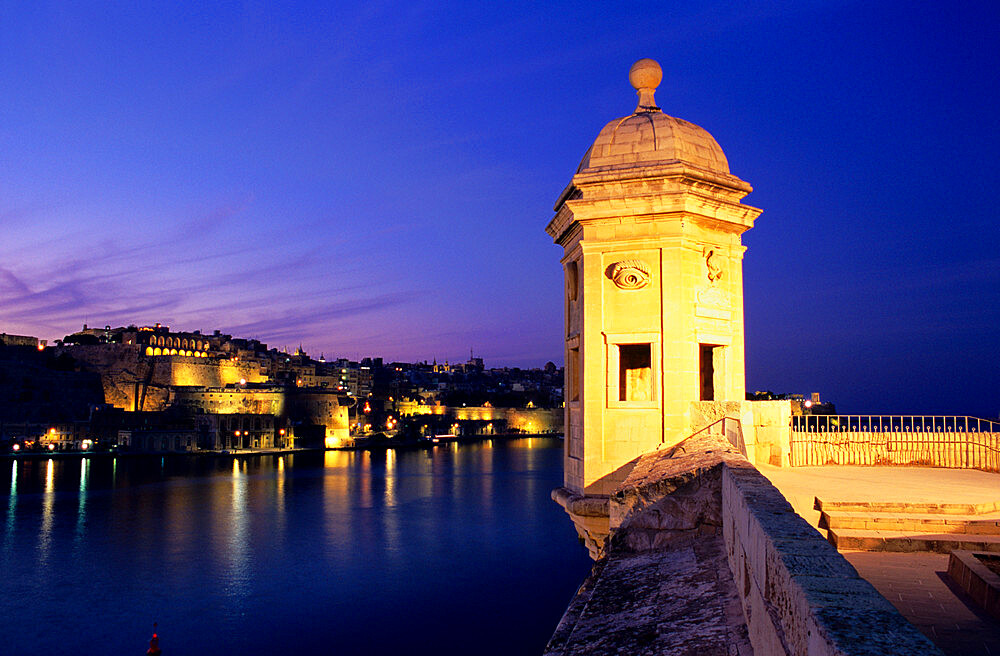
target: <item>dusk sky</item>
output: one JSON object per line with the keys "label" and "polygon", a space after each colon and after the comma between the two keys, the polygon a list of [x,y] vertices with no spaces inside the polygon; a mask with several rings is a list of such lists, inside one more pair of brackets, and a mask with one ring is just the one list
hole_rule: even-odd
{"label": "dusk sky", "polygon": [[703,126],[719,141],[735,174],[756,189],[743,201],[765,211],[744,238],[747,389],[821,394],[842,412],[903,412],[995,416],[1000,413],[1000,261],[998,251],[1000,3],[831,2],[565,3],[224,3],[6,3],[0,6],[0,331],[55,340],[83,326],[164,323],[177,330],[221,331],[330,357],[465,361],[471,348],[491,366],[538,366],[563,359],[561,251],[544,232],[554,203],[601,126],[634,110],[636,99],[626,75],[635,59],[654,57],[665,71],[656,99],[665,112]]}

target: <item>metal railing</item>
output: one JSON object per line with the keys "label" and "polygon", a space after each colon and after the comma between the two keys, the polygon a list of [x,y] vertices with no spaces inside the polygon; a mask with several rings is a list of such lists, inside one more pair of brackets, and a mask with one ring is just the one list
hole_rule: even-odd
{"label": "metal railing", "polygon": [[911,464],[958,468],[972,468],[1000,472],[1000,423],[968,416],[866,415],[802,415],[792,417],[791,448],[791,465],[796,466],[839,464],[864,465],[894,465]]}
{"label": "metal railing", "polygon": [[712,423],[693,433],[690,437],[705,433],[719,435],[724,435],[730,443],[740,451],[742,455],[747,456],[747,450],[742,430],[742,426],[740,420],[732,417],[724,417]]}

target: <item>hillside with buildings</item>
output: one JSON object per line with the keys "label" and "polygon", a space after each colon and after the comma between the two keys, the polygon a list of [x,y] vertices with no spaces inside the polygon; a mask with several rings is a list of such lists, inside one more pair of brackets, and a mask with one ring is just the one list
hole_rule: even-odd
{"label": "hillside with buildings", "polygon": [[50,344],[31,336],[0,334],[0,448],[6,451],[61,451],[206,452],[345,447],[360,444],[410,443],[441,436],[458,438],[485,435],[560,433],[563,427],[562,371],[549,362],[544,369],[486,369],[481,358],[471,357],[466,363],[384,363],[380,357],[357,360],[312,358],[300,348],[291,353],[259,342],[222,333],[179,332],[159,323],[151,326],[84,328]]}

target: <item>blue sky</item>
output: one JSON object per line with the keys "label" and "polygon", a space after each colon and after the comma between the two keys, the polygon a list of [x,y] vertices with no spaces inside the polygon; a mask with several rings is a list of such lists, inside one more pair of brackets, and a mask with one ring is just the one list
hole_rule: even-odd
{"label": "blue sky", "polygon": [[996,3],[809,2],[793,3],[655,3],[637,12],[620,3],[190,3],[36,3],[0,5],[0,331],[56,338],[89,325],[164,322],[180,330],[217,329],[330,356],[465,360],[471,347],[492,366],[537,366],[562,359],[560,251],[544,233],[554,202],[602,125],[635,107],[626,71],[638,57],[655,57],[665,69],[657,100],[666,112],[704,126],[722,145],[733,172],[756,188],[744,201],[765,211],[745,240],[748,389],[822,393],[843,411],[1000,414],[1000,262],[994,190],[998,188],[1000,8]]}

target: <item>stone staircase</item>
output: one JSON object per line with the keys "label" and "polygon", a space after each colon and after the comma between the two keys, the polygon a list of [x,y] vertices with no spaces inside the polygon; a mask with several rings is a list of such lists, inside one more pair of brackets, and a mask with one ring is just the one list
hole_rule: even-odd
{"label": "stone staircase", "polygon": [[839,550],[948,553],[954,550],[968,550],[1000,553],[1000,501],[974,504],[822,501],[818,496],[815,500],[815,508],[820,511],[819,529],[827,531],[828,540]]}

